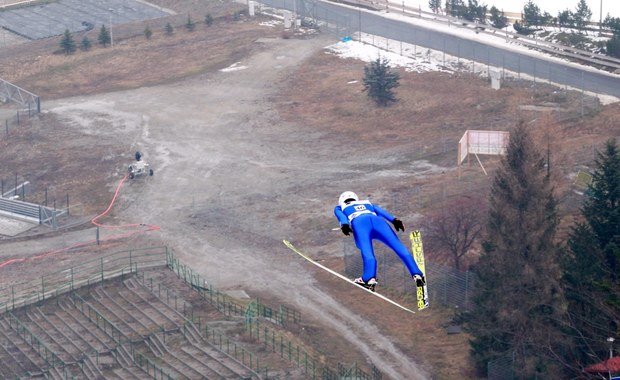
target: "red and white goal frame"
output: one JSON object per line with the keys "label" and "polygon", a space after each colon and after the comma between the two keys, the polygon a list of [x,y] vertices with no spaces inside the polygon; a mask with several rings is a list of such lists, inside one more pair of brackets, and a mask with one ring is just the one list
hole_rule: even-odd
{"label": "red and white goal frame", "polygon": [[478,157],[479,154],[486,155],[501,155],[505,153],[509,138],[509,132],[505,131],[466,130],[464,134],[459,141],[458,146],[458,157],[459,175],[460,173],[460,167],[464,160],[471,154],[475,156],[486,176],[487,173]]}

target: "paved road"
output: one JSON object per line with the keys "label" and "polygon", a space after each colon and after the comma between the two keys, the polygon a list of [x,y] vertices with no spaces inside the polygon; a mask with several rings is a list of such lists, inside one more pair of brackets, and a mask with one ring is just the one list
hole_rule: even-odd
{"label": "paved road", "polygon": [[[402,21],[387,18],[384,12],[379,12],[355,9],[351,7],[332,3],[317,2],[308,13],[321,21],[329,21],[332,31],[342,36],[351,35],[359,31],[426,48],[444,52],[450,55],[458,57],[464,61],[473,61],[534,77],[538,81],[550,81],[564,87],[566,86],[599,94],[612,96],[620,98],[620,76],[606,73],[568,63],[529,52],[513,51],[507,43],[506,48],[490,45],[451,34]],[[263,0],[264,3],[280,8],[293,10],[293,0]],[[301,14],[304,8],[298,5],[296,10]],[[503,40],[498,37],[498,42]]]}

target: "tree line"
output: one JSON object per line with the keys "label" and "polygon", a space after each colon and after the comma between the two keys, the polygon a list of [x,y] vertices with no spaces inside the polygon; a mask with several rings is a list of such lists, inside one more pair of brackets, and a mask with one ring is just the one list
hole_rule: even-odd
{"label": "tree line", "polygon": [[[67,29],[63,34],[60,41],[60,48],[63,53],[68,54],[76,52],[78,47],[72,33]],[[107,28],[105,24],[102,24],[97,35],[97,43],[104,48],[112,44],[112,34],[111,27]],[[88,51],[92,47],[92,43],[86,34],[80,41],[79,50]],[[197,23],[188,15],[184,26],[186,30],[190,32],[194,31]],[[169,22],[164,25],[163,31],[164,35],[169,36],[174,34],[174,28]],[[215,20],[211,14],[206,14],[203,21],[207,27],[211,26]],[[143,32],[145,39],[152,39],[153,32],[147,24]],[[233,16],[237,18],[241,15],[237,13]]]}
{"label": "tree line", "polygon": [[[553,183],[549,147],[546,155],[539,150],[524,123],[520,122],[511,132],[506,151],[494,176],[487,200],[480,195],[464,196],[450,202],[437,212],[426,215],[422,224],[427,252],[433,252],[433,258],[449,262],[458,270],[469,266],[474,274],[473,308],[456,316],[471,335],[471,356],[479,373],[484,376],[489,362],[508,357],[512,358],[515,379],[551,378],[596,378],[584,370],[589,366],[608,357],[610,339],[617,340],[620,326],[620,150],[615,139],[608,140],[594,162],[591,182],[584,193],[580,214],[564,242],[556,236],[560,220]],[[400,75],[389,68],[389,60],[379,57],[364,67],[364,89],[377,106],[386,107],[398,101],[393,91],[398,85]],[[480,252],[479,258],[466,260],[473,249]]]}
{"label": "tree line", "polygon": [[476,278],[473,294],[473,308],[456,316],[471,336],[470,344],[471,356],[480,375],[485,376],[489,362],[508,357],[512,359],[513,378],[518,379],[549,378],[601,378],[585,370],[588,366],[607,359],[613,350],[609,342],[617,339],[620,317],[620,150],[615,139],[608,140],[595,161],[592,172],[592,181],[585,192],[578,219],[563,242],[556,234],[560,220],[548,158],[538,149],[522,121],[512,130],[506,151],[495,174],[488,199],[484,201],[455,203],[444,216],[427,221],[429,246],[449,251],[458,269],[467,250],[479,240],[480,256],[470,267]]}
{"label": "tree line", "polygon": [[[578,0],[574,9],[567,9],[560,11],[554,16],[547,12],[543,12],[533,0],[529,0],[522,9],[522,20],[513,22],[513,28],[517,33],[525,35],[530,34],[546,26],[575,29],[579,31],[585,31],[589,29],[592,12],[585,0]],[[436,13],[444,12],[448,15],[484,25],[490,25],[495,28],[502,29],[508,26],[509,22],[503,11],[494,6],[489,7],[485,4],[481,4],[479,0],[457,0],[445,0],[442,7],[442,0],[429,0],[429,8]],[[613,35],[606,43],[606,54],[615,57],[620,57],[620,18],[607,15],[599,27],[609,32]]]}

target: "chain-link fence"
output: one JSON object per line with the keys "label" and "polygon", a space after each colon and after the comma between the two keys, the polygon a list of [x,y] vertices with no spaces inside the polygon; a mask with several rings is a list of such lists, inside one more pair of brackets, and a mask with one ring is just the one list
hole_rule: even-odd
{"label": "chain-link fence", "polygon": [[514,379],[515,372],[514,371],[514,361],[512,356],[506,356],[487,363],[487,376],[488,380],[509,380]]}
{"label": "chain-link fence", "polygon": [[[591,108],[599,109],[599,102],[595,99],[603,94],[607,95],[620,96],[619,81],[582,68],[576,65],[565,65],[552,60],[540,58],[530,53],[524,54],[527,49],[514,39],[504,35],[485,35],[486,40],[492,39],[496,41],[480,41],[463,37],[458,24],[448,24],[448,31],[439,31],[434,28],[406,21],[410,16],[401,15],[398,20],[379,13],[366,11],[367,4],[376,4],[371,2],[357,1],[342,1],[358,7],[358,9],[348,8],[306,0],[264,0],[259,7],[270,7],[291,12],[297,15],[302,24],[314,25],[339,37],[349,37],[407,57],[423,60],[432,61],[446,69],[479,73],[490,78],[493,73],[497,72],[502,81],[511,80],[526,80],[532,83],[552,84],[563,89],[573,89],[582,91],[583,101],[581,114],[589,113]],[[493,46],[504,43],[504,49]],[[433,20],[424,21],[444,25]],[[561,50],[556,54],[564,54]],[[470,34],[475,32],[467,30]]]}
{"label": "chain-link fence", "polygon": [[259,11],[265,10],[265,7],[274,8],[280,11],[285,10],[289,11],[296,15],[303,26],[314,27],[326,32],[331,33],[339,37],[348,36],[355,31],[352,25],[351,16],[344,12],[338,10],[338,8],[317,1],[297,0],[261,0],[259,4]]}
{"label": "chain-link fence", "polygon": [[[498,78],[498,87],[507,82],[513,86],[521,84],[531,87],[551,85],[565,91],[572,90],[581,92],[580,101],[581,107],[569,113],[565,113],[561,116],[566,119],[574,117],[576,112],[580,117],[600,110],[600,98],[606,95],[596,84],[598,79],[591,78],[587,72],[570,66],[558,65],[552,62],[525,57],[508,50],[493,49],[482,44],[443,34],[437,34],[430,30],[418,29],[399,26],[397,31],[390,30],[389,26],[378,24],[372,28],[374,33],[357,33],[353,36],[356,40],[405,57],[434,65],[443,70],[463,72],[478,74],[491,80],[495,74]],[[412,36],[405,41],[387,38],[380,35],[405,36],[410,32]]]}
{"label": "chain-link fence", "polygon": [[15,107],[0,107],[0,121],[4,121],[4,133],[0,133],[0,139],[8,137],[10,129],[14,129],[21,124],[27,124],[30,118],[41,111],[41,101],[39,96],[9,82],[0,78],[0,103],[10,103],[16,105]]}
{"label": "chain-link fence", "polygon": [[[480,171],[470,171],[457,182],[449,178],[435,180],[431,183],[422,183],[402,188],[386,202],[386,207],[396,215],[414,215],[418,209],[432,210],[440,210],[454,198],[468,195],[482,197],[489,193],[492,175],[485,175]],[[451,266],[438,263],[432,252],[426,252],[426,274],[429,281],[429,297],[431,303],[451,307],[470,308],[472,291],[475,284],[473,272],[458,270]],[[380,243],[374,243],[374,250],[378,262],[377,277],[381,285],[415,295],[415,285],[411,279],[408,272],[396,254]],[[582,167],[584,171],[588,171],[602,146],[584,145],[574,149],[570,162],[557,163],[565,175],[576,171],[575,167]],[[363,269],[362,259],[353,239],[343,239],[344,271],[351,277],[361,276]],[[576,212],[581,202],[579,192],[569,191],[564,196],[561,206],[561,212]],[[443,151],[440,145],[433,150],[438,154]],[[409,242],[401,235],[402,242],[408,246]],[[421,227],[422,238],[424,241],[425,231]],[[432,151],[426,151],[425,156],[432,155]]]}
{"label": "chain-link fence", "polygon": [[21,127],[27,127],[31,125],[31,118],[37,113],[35,109],[29,108],[24,109],[16,108],[0,108],[0,121],[2,130],[0,130],[0,140],[5,140],[9,138],[11,134]]}
{"label": "chain-link fence", "polygon": [[[428,289],[430,302],[437,305],[467,309],[471,306],[471,296],[474,283],[474,277],[470,271],[459,271],[453,268],[426,260],[426,276],[429,281]],[[381,286],[387,287],[398,290],[415,297],[416,287],[406,268],[396,254],[386,247],[378,244],[375,247],[375,255],[377,259],[377,278]],[[352,277],[359,277],[363,271],[363,266],[361,256],[353,241],[348,240],[343,243],[345,266],[345,272]]]}

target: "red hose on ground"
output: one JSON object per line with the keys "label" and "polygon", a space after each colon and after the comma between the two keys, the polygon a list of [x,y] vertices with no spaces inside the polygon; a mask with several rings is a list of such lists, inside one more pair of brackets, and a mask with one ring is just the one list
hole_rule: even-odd
{"label": "red hose on ground", "polygon": [[113,197],[107,209],[102,213],[91,219],[91,223],[96,226],[101,228],[120,229],[134,228],[135,230],[123,234],[115,235],[99,240],[95,239],[75,244],[71,246],[47,252],[28,258],[20,258],[10,259],[0,263],[0,268],[1,268],[14,263],[38,259],[57,253],[92,244],[102,240],[108,241],[134,235],[140,233],[144,233],[149,231],[160,230],[159,226],[148,224],[126,224],[114,226],[99,223],[98,220],[108,214],[112,209],[122,187],[122,186],[129,176],[125,175],[121,180],[117,187]]}

